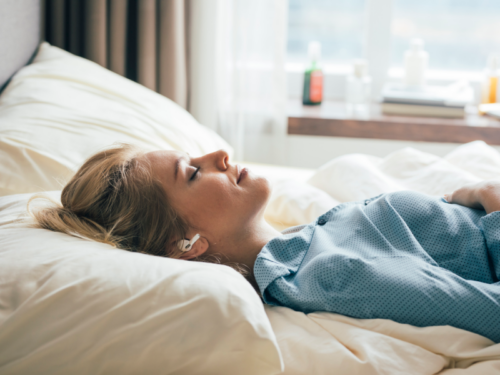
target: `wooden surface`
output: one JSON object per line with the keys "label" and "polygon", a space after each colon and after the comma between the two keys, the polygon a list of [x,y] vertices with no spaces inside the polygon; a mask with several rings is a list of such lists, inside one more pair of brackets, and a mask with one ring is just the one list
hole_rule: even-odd
{"label": "wooden surface", "polygon": [[386,115],[382,114],[378,104],[372,104],[369,112],[363,115],[348,113],[345,104],[341,102],[325,102],[318,106],[304,106],[298,101],[289,101],[288,110],[288,134],[362,138],[417,141],[453,143],[463,143],[478,140],[482,140],[491,145],[500,145],[500,121],[487,117],[476,115],[474,108],[468,109],[468,114],[463,118],[457,119]]}

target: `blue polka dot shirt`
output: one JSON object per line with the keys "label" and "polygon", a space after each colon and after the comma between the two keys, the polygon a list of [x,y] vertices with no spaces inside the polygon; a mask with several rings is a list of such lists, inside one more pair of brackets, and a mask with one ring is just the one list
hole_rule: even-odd
{"label": "blue polka dot shirt", "polygon": [[500,343],[500,211],[487,214],[483,211],[447,203],[444,199],[432,197],[416,192],[404,191],[382,195],[363,201],[345,203],[335,207],[308,225],[292,228],[267,243],[256,258],[254,274],[265,302],[272,305],[286,306],[302,312],[327,311],[362,319],[382,318],[421,327],[428,326],[448,325],[477,333]]}

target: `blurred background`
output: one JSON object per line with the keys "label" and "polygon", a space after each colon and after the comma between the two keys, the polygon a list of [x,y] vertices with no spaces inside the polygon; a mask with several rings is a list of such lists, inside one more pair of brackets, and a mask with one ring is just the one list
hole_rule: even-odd
{"label": "blurred background", "polygon": [[[169,98],[188,110],[199,122],[215,130],[233,145],[238,160],[315,168],[334,157],[351,152],[361,152],[382,156],[407,145],[442,156],[456,146],[456,141],[430,138],[426,141],[414,141],[409,137],[395,137],[329,136],[314,134],[289,134],[289,117],[332,117],[333,121],[352,118],[343,108],[348,89],[346,77],[353,74],[355,62],[362,58],[362,73],[370,80],[368,111],[363,121],[379,120],[380,110],[373,107],[385,101],[383,90],[389,84],[403,82],[407,73],[405,55],[413,38],[421,38],[427,57],[425,68],[425,87],[445,87],[459,81],[464,82],[473,91],[473,98],[462,107],[464,125],[484,124],[473,118],[469,119],[470,106],[479,104],[489,58],[500,52],[500,1],[492,0],[247,0],[44,0],[42,31],[46,41],[80,56],[88,58]],[[322,78],[322,103],[312,109],[302,105],[305,83],[305,72],[310,64],[309,45],[313,40],[321,43],[319,62]]]}
{"label": "blurred background", "polygon": [[[300,70],[307,59],[307,47],[310,40],[319,40],[322,44],[322,55],[324,70],[344,74],[349,71],[353,60],[362,57],[368,58],[371,65],[381,64],[384,68],[376,73],[385,75],[380,80],[402,78],[404,53],[408,49],[410,40],[416,37],[422,38],[430,57],[428,66],[427,77],[433,81],[442,83],[464,78],[479,82],[488,58],[491,54],[500,52],[500,2],[493,0],[480,0],[476,1],[462,0],[422,0],[418,1],[404,0],[374,0],[289,0],[288,38],[287,45],[287,67],[289,71]],[[342,98],[343,90],[327,89],[326,96],[334,98]],[[371,56],[367,56],[370,50],[374,50]],[[373,5],[378,8],[374,12]]]}
{"label": "blurred background", "polygon": [[[462,71],[479,71],[483,69],[488,55],[493,51],[500,49],[500,36],[498,22],[500,15],[500,2],[493,0],[461,1],[445,0],[395,0],[391,2],[379,2],[387,6],[386,13],[393,13],[390,22],[390,36],[391,42],[390,69],[402,68],[404,51],[408,48],[408,39],[418,36],[425,40],[427,50],[432,57],[430,68],[437,70]],[[365,14],[367,0],[289,0],[289,10],[287,56],[288,62],[303,62],[309,40],[319,40],[323,46],[323,62],[330,64],[347,65],[354,59],[364,55]]]}

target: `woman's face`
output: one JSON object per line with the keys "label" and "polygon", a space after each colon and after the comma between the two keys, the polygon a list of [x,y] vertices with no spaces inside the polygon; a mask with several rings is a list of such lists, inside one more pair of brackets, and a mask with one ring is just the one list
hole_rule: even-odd
{"label": "woman's face", "polygon": [[198,233],[210,242],[215,243],[239,234],[247,229],[253,220],[261,219],[270,193],[270,187],[268,182],[265,178],[257,176],[239,166],[230,163],[228,154],[224,150],[220,150],[197,158],[191,158],[187,153],[176,151],[156,151],[147,153],[143,156],[149,160],[154,174],[161,182],[171,203],[176,211],[187,223],[191,229],[188,233],[189,238]]}

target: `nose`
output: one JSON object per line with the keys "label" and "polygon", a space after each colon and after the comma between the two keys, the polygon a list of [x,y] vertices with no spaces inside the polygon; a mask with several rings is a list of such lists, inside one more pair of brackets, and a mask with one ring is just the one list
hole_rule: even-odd
{"label": "nose", "polygon": [[208,165],[214,166],[216,169],[223,172],[228,170],[229,166],[229,156],[227,152],[222,149],[205,155],[200,158],[200,160],[204,160],[204,162]]}
{"label": "nose", "polygon": [[214,153],[215,155],[216,164],[217,168],[221,170],[221,171],[225,171],[228,169],[229,165],[229,156],[227,152],[225,150],[221,149],[222,150],[219,150]]}

